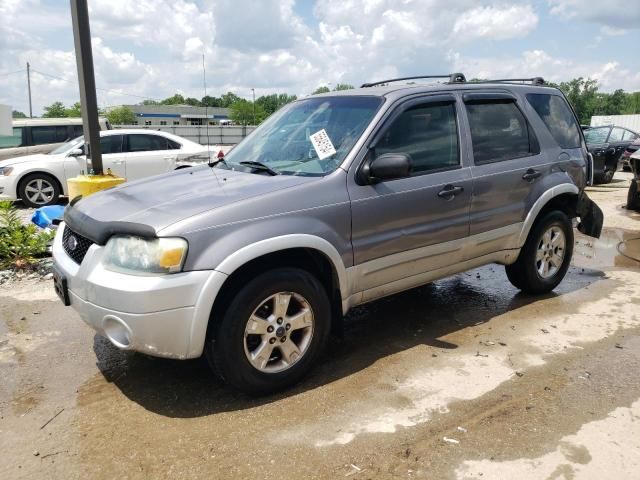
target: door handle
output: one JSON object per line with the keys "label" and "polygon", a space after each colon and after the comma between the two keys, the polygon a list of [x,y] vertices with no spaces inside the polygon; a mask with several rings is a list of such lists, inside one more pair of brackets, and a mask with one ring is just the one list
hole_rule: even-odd
{"label": "door handle", "polygon": [[541,176],[541,172],[537,171],[533,169],[529,169],[523,174],[522,178],[527,181],[532,181]]}
{"label": "door handle", "polygon": [[464,188],[461,186],[454,186],[449,184],[445,186],[442,190],[437,193],[438,197],[448,200],[452,199],[459,193],[463,192]]}
{"label": "door handle", "polygon": [[124,164],[124,160],[113,160],[112,163],[118,165]]}

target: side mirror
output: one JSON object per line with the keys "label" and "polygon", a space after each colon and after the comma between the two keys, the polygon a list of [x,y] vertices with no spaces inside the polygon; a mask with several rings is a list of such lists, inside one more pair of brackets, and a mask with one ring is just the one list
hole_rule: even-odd
{"label": "side mirror", "polygon": [[367,183],[371,184],[381,181],[409,177],[411,173],[411,161],[409,155],[402,153],[386,153],[375,158],[369,163],[368,168],[363,169],[363,173],[366,178]]}
{"label": "side mirror", "polygon": [[68,156],[72,157],[76,157],[84,155],[84,154],[83,150],[79,148],[74,148],[76,149],[72,149],[69,153]]}

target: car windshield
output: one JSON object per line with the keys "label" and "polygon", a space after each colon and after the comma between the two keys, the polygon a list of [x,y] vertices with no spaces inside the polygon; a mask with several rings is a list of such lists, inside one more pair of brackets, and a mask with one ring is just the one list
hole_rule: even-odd
{"label": "car windshield", "polygon": [[593,128],[589,129],[584,132],[586,142],[590,144],[594,144],[605,143],[609,132],[609,127],[603,128]]}
{"label": "car windshield", "polygon": [[63,154],[75,148],[80,148],[84,142],[84,138],[85,137],[81,136],[64,143],[55,149],[50,152],[49,151],[49,155],[54,155]]}
{"label": "car windshield", "polygon": [[236,170],[275,173],[280,174],[310,176],[323,176],[333,171],[339,166],[365,129],[382,103],[382,98],[370,96],[335,96],[304,99],[285,106],[269,118],[225,157],[225,163],[219,166]]}

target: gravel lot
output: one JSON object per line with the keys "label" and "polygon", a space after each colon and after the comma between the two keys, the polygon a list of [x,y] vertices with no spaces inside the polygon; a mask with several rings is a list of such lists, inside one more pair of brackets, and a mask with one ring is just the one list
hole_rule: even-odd
{"label": "gravel lot", "polygon": [[508,282],[501,266],[487,266],[355,309],[348,317],[343,338],[335,338],[323,362],[301,385],[280,395],[257,399],[245,397],[216,382],[202,360],[184,362],[164,360],[119,351],[86,327],[73,310],[59,304],[48,281],[25,279],[0,286],[0,478],[327,478],[404,478],[561,479],[639,478],[640,466],[640,278],[639,259],[640,215],[623,209],[629,175],[618,174],[613,184],[592,189],[590,195],[605,211],[605,231],[598,242],[578,234],[573,266],[556,292],[539,298],[519,294]]}

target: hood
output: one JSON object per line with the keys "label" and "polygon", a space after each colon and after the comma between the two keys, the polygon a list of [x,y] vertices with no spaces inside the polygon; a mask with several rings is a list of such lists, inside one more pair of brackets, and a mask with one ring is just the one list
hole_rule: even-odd
{"label": "hood", "polygon": [[2,160],[0,160],[0,167],[4,167],[33,162],[51,161],[56,159],[59,157],[45,154],[33,154]]}
{"label": "hood", "polygon": [[312,181],[315,177],[305,177],[284,175],[272,176],[213,168],[205,165],[173,172],[130,183],[96,194],[81,200],[72,208],[99,222],[112,222],[147,225],[157,231],[189,217],[253,197],[259,196]]}

